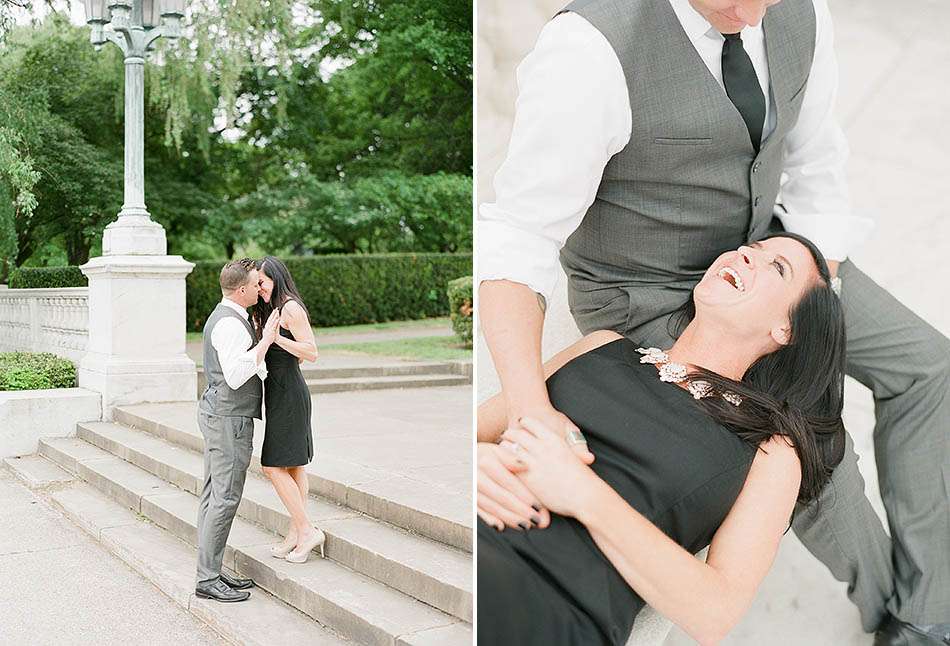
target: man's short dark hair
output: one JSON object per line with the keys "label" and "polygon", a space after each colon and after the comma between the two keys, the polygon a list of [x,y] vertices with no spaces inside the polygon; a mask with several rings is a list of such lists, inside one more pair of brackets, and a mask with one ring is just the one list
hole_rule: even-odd
{"label": "man's short dark hair", "polygon": [[231,261],[224,265],[220,274],[219,281],[222,291],[229,292],[236,290],[247,283],[248,275],[256,268],[253,260],[249,258],[242,258],[242,259]]}

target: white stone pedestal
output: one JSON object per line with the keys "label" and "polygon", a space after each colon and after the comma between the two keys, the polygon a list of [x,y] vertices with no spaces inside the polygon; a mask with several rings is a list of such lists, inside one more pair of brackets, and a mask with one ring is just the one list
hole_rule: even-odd
{"label": "white stone pedestal", "polygon": [[103,398],[103,420],[111,420],[115,406],[147,402],[196,401],[196,366],[185,352],[185,279],[195,265],[178,256],[156,255],[109,255],[92,259],[80,268],[89,280],[89,337],[86,354],[81,361],[78,374],[80,387],[100,392]]}

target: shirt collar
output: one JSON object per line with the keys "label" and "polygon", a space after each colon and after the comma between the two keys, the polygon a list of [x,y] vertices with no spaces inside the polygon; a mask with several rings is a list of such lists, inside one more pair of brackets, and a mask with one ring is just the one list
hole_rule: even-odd
{"label": "shirt collar", "polygon": [[669,0],[672,7],[687,36],[692,43],[696,43],[702,36],[721,37],[715,28],[690,4],[689,0]]}
{"label": "shirt collar", "polygon": [[223,296],[221,303],[222,304],[234,310],[243,316],[245,319],[250,320],[250,316],[246,309],[239,304]]}
{"label": "shirt collar", "polygon": [[[689,0],[669,0],[670,4],[690,41],[695,44],[703,37],[709,37],[723,41],[722,35],[690,4]],[[747,34],[752,35],[761,30],[761,21],[756,27],[745,27],[742,32],[744,41]]]}

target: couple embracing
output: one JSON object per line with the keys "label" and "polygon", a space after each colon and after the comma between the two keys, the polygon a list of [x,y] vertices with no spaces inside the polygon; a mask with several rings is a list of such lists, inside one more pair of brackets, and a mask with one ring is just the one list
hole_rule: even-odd
{"label": "couple embracing", "polygon": [[203,329],[203,366],[208,385],[198,403],[198,425],[204,440],[204,485],[200,494],[197,523],[198,549],[196,596],[226,602],[248,600],[254,581],[235,577],[222,570],[222,559],[233,519],[241,501],[247,470],[251,461],[254,418],[262,419],[262,402],[267,412],[260,463],[292,519],[284,541],[271,549],[272,555],[294,563],[306,562],[312,550],[319,547],[322,555],[325,534],[311,523],[307,515],[308,481],[305,467],[313,458],[310,393],[299,366],[301,362],[317,360],[317,351],[308,313],[287,267],[276,257],[268,256],[258,262],[247,258],[227,263],[220,272],[222,299],[209,316]]}
{"label": "couple embracing", "polygon": [[[844,171],[848,145],[833,115],[838,82],[830,14],[826,0],[574,0],[545,26],[535,48],[518,68],[519,97],[508,156],[495,178],[496,202],[481,206],[479,231],[480,321],[503,391],[480,406],[478,417],[478,636],[480,645],[627,644],[637,613],[649,604],[702,644],[720,642],[748,609],[788,527],[846,588],[876,646],[950,645],[950,342],[846,259],[870,228],[868,219],[852,214]],[[875,398],[875,451],[889,534],[871,507],[841,415],[845,373],[869,387]],[[558,258],[566,273],[570,311],[584,337],[542,365],[540,347],[546,300],[554,291]],[[693,555],[708,546],[705,563]]]}

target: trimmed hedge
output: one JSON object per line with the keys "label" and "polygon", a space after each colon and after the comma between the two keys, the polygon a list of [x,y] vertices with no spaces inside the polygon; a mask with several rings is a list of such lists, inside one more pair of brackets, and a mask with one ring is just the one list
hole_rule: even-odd
{"label": "trimmed hedge", "polygon": [[[313,325],[320,327],[416,319],[447,315],[450,311],[445,287],[450,280],[472,273],[472,254],[419,253],[332,255],[282,258],[288,267],[309,311]],[[186,328],[191,331],[201,331],[207,317],[220,300],[219,273],[226,260],[198,261],[186,281]],[[77,266],[38,268],[27,267],[16,269],[11,276],[9,288],[67,287],[86,286],[88,281]]]}
{"label": "trimmed hedge", "polygon": [[[472,254],[414,253],[362,254],[282,258],[292,275],[310,314],[312,324],[319,327],[417,319],[449,314],[449,305],[445,287],[449,280],[472,272]],[[189,331],[200,331],[207,317],[221,298],[218,280],[221,268],[226,261],[199,261],[187,279],[187,319]]]}
{"label": "trimmed hedge", "polygon": [[74,364],[68,360],[49,353],[37,353],[16,352],[0,354],[0,391],[31,390],[74,387],[76,383],[76,369]]}
{"label": "trimmed hedge", "polygon": [[473,337],[473,281],[472,276],[465,276],[449,282],[447,291],[450,307],[450,316],[454,332],[468,347],[472,347]]}
{"label": "trimmed hedge", "polygon": [[13,270],[10,275],[9,289],[36,288],[86,287],[88,283],[87,278],[82,273],[78,266],[63,266],[59,267],[23,267]]}

